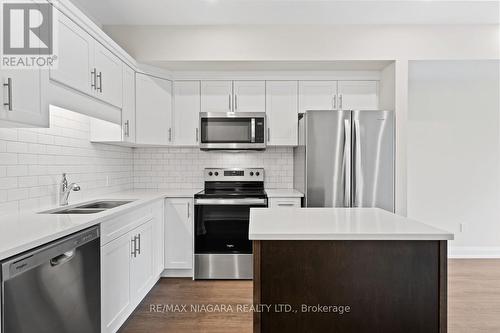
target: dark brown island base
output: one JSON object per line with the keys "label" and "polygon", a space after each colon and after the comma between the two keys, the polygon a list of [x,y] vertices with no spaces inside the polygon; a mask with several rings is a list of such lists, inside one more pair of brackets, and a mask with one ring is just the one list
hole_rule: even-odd
{"label": "dark brown island base", "polygon": [[339,208],[306,208],[302,209],[252,209],[249,235],[254,247],[254,305],[263,311],[254,313],[254,333],[294,332],[383,333],[447,333],[447,240],[453,239],[453,234],[378,209],[366,208],[347,209]]}

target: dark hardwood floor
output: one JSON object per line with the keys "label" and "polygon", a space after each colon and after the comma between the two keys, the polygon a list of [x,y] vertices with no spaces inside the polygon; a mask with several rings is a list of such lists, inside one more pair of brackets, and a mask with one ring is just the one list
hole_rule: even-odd
{"label": "dark hardwood floor", "polygon": [[[194,304],[231,304],[234,308],[238,304],[251,304],[253,295],[252,281],[193,281],[189,279],[175,279],[163,279],[158,283],[141,304],[135,313],[124,325],[119,333],[189,333],[193,332],[216,333],[248,333],[252,332],[252,314],[247,312],[219,313],[198,313],[189,311],[189,305]],[[448,333],[500,333],[500,260],[449,260],[448,319]],[[188,312],[157,312],[151,311],[151,305],[161,305],[164,304],[188,304]]]}
{"label": "dark hardwood floor", "polygon": [[[252,281],[195,281],[185,278],[162,278],[144,300],[136,311],[123,326],[119,333],[160,333],[164,332],[173,333],[179,332],[184,333],[198,332],[211,333],[222,333],[229,332],[252,333],[252,312],[236,312],[237,304],[253,304]],[[190,308],[191,304],[199,305],[218,304],[231,305],[234,312],[193,312]],[[187,305],[187,312],[174,311],[179,309],[166,309],[162,312],[161,308],[152,310],[150,306],[167,304]]]}

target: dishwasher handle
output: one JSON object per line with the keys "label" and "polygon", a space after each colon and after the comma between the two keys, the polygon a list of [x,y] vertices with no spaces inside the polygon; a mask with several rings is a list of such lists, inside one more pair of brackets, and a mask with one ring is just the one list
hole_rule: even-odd
{"label": "dishwasher handle", "polygon": [[35,249],[9,259],[1,263],[2,282],[6,281],[35,268],[45,263],[50,262],[51,266],[54,267],[69,261],[73,258],[78,248],[92,241],[99,241],[100,231],[99,226],[89,228],[58,240],[52,242]]}
{"label": "dishwasher handle", "polygon": [[74,258],[76,250],[77,249],[73,249],[51,259],[50,262],[51,266],[57,266],[65,263],[69,261]]}

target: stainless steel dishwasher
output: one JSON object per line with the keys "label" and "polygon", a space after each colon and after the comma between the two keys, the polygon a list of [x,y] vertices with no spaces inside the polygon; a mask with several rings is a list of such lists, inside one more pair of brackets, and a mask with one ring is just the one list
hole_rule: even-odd
{"label": "stainless steel dishwasher", "polygon": [[100,250],[99,227],[93,227],[9,259],[1,263],[1,287],[0,292],[2,308],[1,322],[1,333],[100,333]]}

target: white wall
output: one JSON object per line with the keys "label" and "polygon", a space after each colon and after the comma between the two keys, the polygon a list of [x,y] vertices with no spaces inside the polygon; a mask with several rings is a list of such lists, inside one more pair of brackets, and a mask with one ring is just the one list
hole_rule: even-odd
{"label": "white wall", "polygon": [[140,62],[159,61],[257,61],[352,60],[439,59],[498,59],[499,49],[499,30],[497,25],[271,25],[250,26],[246,25],[226,25],[224,26],[104,26],[106,32]]}
{"label": "white wall", "polygon": [[454,255],[477,255],[500,254],[500,97],[500,61],[411,61],[409,67],[408,157],[408,216],[454,232],[456,239],[450,243]]}
{"label": "white wall", "polygon": [[93,144],[89,143],[90,129],[90,119],[86,116],[59,108],[51,107],[50,116],[50,128],[44,129],[0,129],[0,210],[1,214],[20,211],[35,211],[53,207],[58,205],[58,186],[63,172],[68,173],[68,181],[78,183],[81,187],[81,192],[71,192],[70,201],[78,201],[104,194],[132,188],[133,184],[133,154],[131,148],[118,147],[100,144]]}
{"label": "white wall", "polygon": [[203,188],[203,168],[248,167],[265,168],[265,188],[293,188],[293,148],[282,148],[270,147],[263,152],[234,153],[222,152],[203,152],[196,148],[138,148],[134,150],[134,188]]}

